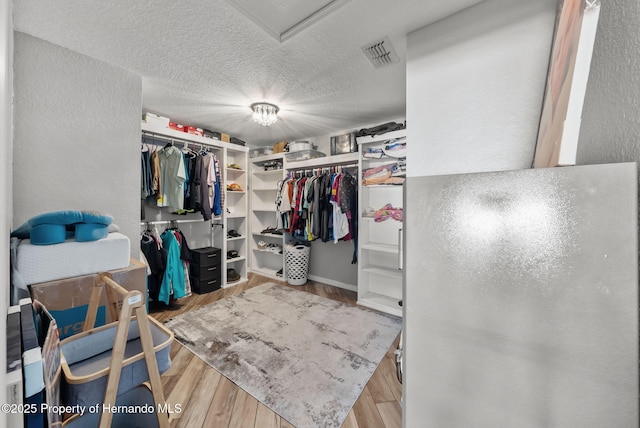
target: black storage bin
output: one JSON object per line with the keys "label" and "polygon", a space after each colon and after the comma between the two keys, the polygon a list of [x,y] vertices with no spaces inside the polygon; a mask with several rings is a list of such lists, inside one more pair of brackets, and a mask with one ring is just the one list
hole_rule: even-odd
{"label": "black storage bin", "polygon": [[204,248],[192,249],[191,253],[193,264],[197,265],[201,267],[218,266],[220,265],[221,257],[221,249],[213,247],[206,247]]}
{"label": "black storage bin", "polygon": [[191,263],[190,268],[191,287],[194,292],[199,294],[203,294],[211,292],[221,288],[221,249],[212,247],[205,247],[207,248],[193,249],[191,252],[193,262]]}

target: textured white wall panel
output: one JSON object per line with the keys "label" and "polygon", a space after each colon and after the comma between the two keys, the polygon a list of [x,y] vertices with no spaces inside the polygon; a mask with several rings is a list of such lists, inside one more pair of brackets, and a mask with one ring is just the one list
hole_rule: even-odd
{"label": "textured white wall panel", "polygon": [[14,125],[14,150],[13,191],[14,211],[13,226],[17,227],[33,216],[47,211],[88,209],[110,214],[121,229],[132,241],[132,257],[138,257],[138,246],[140,207],[140,168],[139,151],[142,83],[140,77],[118,68],[22,33],[15,32]]}
{"label": "textured white wall panel", "polygon": [[640,3],[635,0],[614,0],[602,2],[598,28],[594,47],[589,79],[584,104],[578,148],[577,164],[587,164],[632,161],[640,162],[640,38],[637,33],[640,26]]}
{"label": "textured white wall panel", "polygon": [[407,115],[409,140],[408,155],[410,159],[422,159],[421,163],[413,162],[408,163],[408,176],[415,176],[530,168],[532,162],[539,122],[555,19],[556,0],[545,0],[540,2],[499,0],[489,0],[443,20],[411,33],[408,38],[407,61]]}
{"label": "textured white wall panel", "polygon": [[[11,160],[12,156],[12,62],[13,31],[11,2],[1,2],[0,7],[0,152],[0,200],[3,205],[4,209],[0,211],[0,235],[5,243],[9,239],[12,217],[12,193],[11,178],[12,164]],[[9,296],[9,287],[5,286],[0,294],[0,311],[4,315],[0,317],[0,367],[6,367],[6,318],[5,314],[10,301]],[[0,250],[0,280],[4,284],[9,284],[9,245],[3,245]],[[5,386],[0,389],[0,403],[7,403]],[[7,414],[0,414],[0,426],[4,426],[9,419]]]}

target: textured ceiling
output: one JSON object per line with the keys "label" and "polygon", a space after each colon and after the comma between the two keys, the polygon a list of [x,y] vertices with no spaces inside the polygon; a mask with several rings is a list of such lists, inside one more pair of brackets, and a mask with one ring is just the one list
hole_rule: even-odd
{"label": "textured ceiling", "polygon": [[[406,35],[412,31],[474,4],[481,0],[352,0],[288,40],[280,42],[226,0],[153,0],[115,3],[95,0],[14,0],[14,25],[16,30],[29,34],[141,75],[143,79],[143,109],[169,117],[174,121],[224,132],[245,141],[250,145],[262,145],[334,133],[405,116],[405,81]],[[361,47],[388,35],[401,61],[384,68],[375,69],[362,52]],[[252,121],[249,105],[257,101],[267,101],[280,106],[279,121],[266,129]],[[287,1],[270,0],[276,5]]]}

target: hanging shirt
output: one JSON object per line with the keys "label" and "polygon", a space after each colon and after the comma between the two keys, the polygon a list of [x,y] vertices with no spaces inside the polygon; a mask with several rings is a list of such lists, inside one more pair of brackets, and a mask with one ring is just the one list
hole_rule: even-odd
{"label": "hanging shirt", "polygon": [[158,207],[170,207],[179,210],[184,209],[184,189],[183,184],[186,179],[183,156],[182,152],[174,146],[169,146],[163,148],[158,151],[158,156],[160,163],[160,182],[161,194],[157,201]]}
{"label": "hanging shirt", "polygon": [[174,298],[180,298],[186,296],[185,287],[184,270],[180,256],[180,246],[175,236],[172,231],[166,230],[161,236],[163,248],[167,249],[168,252],[165,270],[161,286],[159,291],[158,300],[169,305],[170,297],[173,293]]}

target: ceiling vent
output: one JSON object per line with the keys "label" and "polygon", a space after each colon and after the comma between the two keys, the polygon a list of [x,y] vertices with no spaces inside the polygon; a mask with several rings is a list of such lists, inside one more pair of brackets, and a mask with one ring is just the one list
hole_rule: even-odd
{"label": "ceiling vent", "polygon": [[375,68],[379,68],[399,62],[399,58],[390,42],[389,38],[386,36],[381,39],[362,47],[364,53]]}

